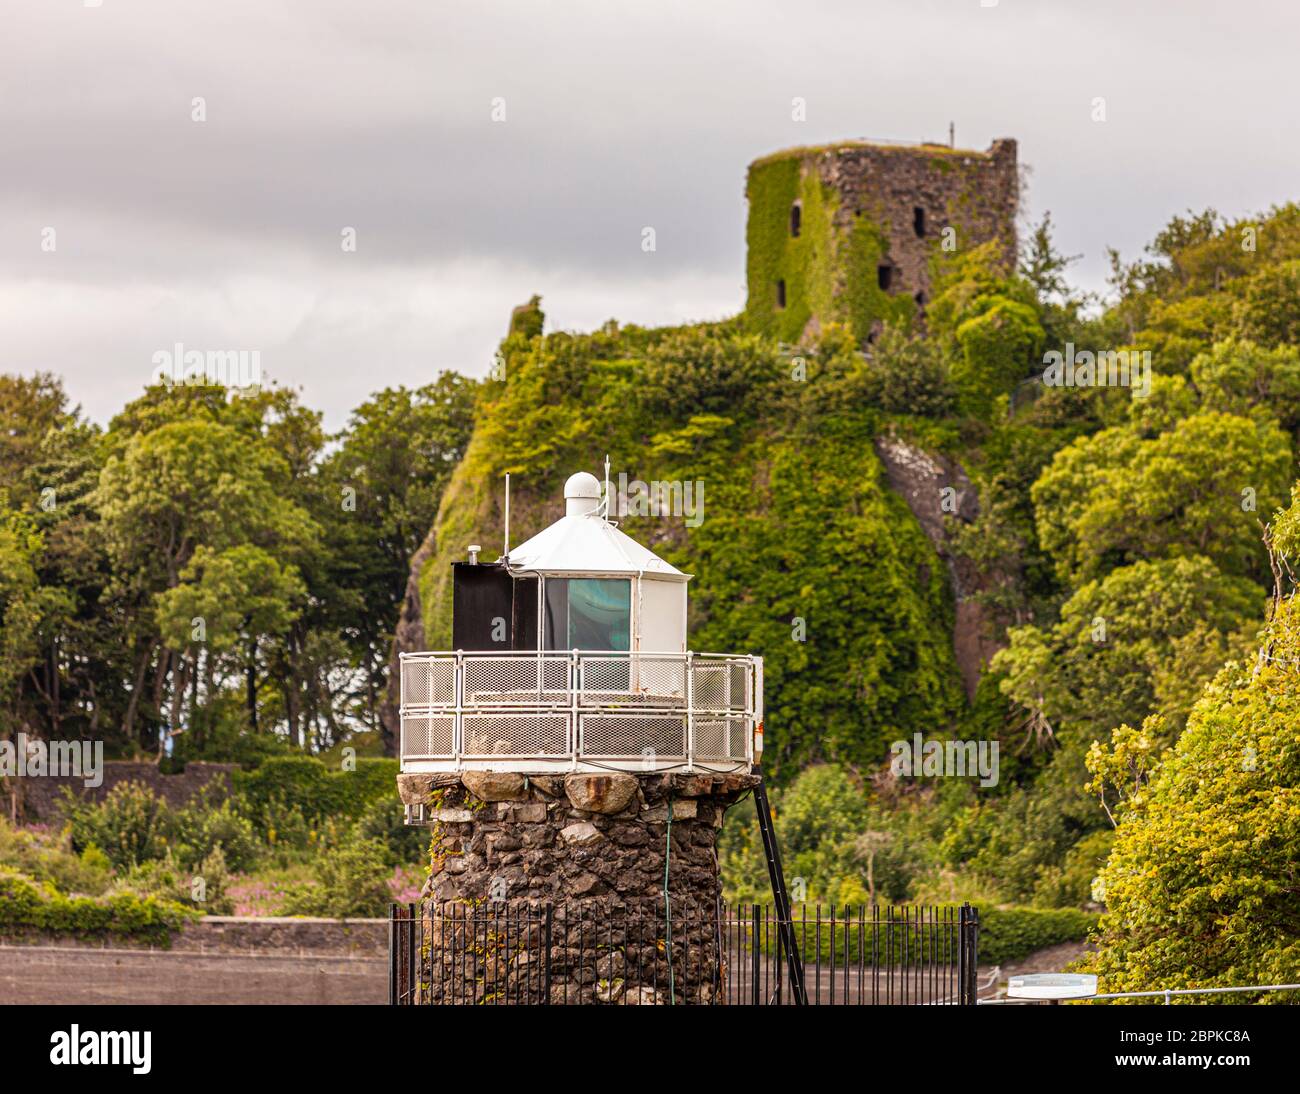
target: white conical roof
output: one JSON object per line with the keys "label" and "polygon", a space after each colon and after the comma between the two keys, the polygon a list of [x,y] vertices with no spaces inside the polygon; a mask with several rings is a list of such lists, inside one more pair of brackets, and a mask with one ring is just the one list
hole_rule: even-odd
{"label": "white conical roof", "polygon": [[512,571],[605,573],[624,575],[644,574],[669,580],[686,581],[690,577],[662,559],[593,512],[580,515],[567,515],[521,545],[510,550],[509,563]]}

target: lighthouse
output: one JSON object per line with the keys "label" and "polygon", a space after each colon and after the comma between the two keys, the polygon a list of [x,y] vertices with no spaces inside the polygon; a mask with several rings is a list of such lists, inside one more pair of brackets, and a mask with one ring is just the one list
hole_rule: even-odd
{"label": "lighthouse", "polygon": [[[468,977],[489,975],[470,940],[484,917],[524,917],[527,961],[502,962],[500,997],[545,1002],[538,993],[590,1002],[711,1002],[727,972],[718,946],[720,893],[716,841],[725,809],[759,786],[763,709],[763,662],[759,655],[689,650],[686,619],[690,576],[629,536],[610,519],[609,490],[595,476],[581,471],[566,480],[557,520],[535,536],[487,561],[476,543],[453,568],[452,650],[407,653],[401,657],[401,793],[409,822],[431,827],[431,866],[420,926],[428,941],[427,1001],[456,1000]],[[548,974],[543,989],[527,977],[536,967],[535,945],[545,948]],[[547,932],[564,932],[564,947],[539,942],[543,910]],[[618,961],[626,965],[622,976],[606,975]]]}
{"label": "lighthouse", "polygon": [[536,775],[587,772],[747,774],[761,752],[762,658],[753,655],[698,652],[687,650],[688,575],[631,538],[609,520],[599,480],[583,471],[566,480],[563,517],[491,564],[479,560],[480,547],[471,546],[468,560],[453,564],[453,651],[405,653],[401,660],[401,754],[403,774],[440,774],[475,771]]}

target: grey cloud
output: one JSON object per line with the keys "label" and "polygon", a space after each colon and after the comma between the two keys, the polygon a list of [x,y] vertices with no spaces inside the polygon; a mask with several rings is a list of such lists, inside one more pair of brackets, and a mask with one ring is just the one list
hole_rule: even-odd
{"label": "grey cloud", "polygon": [[[559,325],[596,324],[615,312],[628,321],[670,321],[734,311],[744,297],[744,169],[750,159],[783,146],[846,137],[942,138],[953,119],[960,143],[983,148],[994,136],[1016,136],[1032,171],[1028,213],[1052,209],[1063,250],[1085,254],[1076,274],[1089,288],[1102,288],[1107,244],[1133,255],[1174,211],[1211,204],[1238,214],[1294,197],[1300,162],[1290,54],[1300,19],[1283,0],[1138,6],[1123,2],[920,0],[904,3],[477,3],[106,0],[95,10],[70,0],[8,0],[0,42],[0,307],[7,319],[0,369],[54,368],[99,418],[139,391],[139,359],[174,335],[194,344],[264,345],[269,370],[326,409],[333,425],[378,383],[416,381],[445,366],[483,371],[511,306],[536,290]],[[642,226],[656,227],[659,250],[649,257],[638,246]],[[39,251],[42,226],[59,229],[58,254]],[[358,229],[358,254],[340,253],[339,229]],[[208,122],[188,120],[193,96],[207,99]],[[1108,121],[1089,120],[1092,97],[1107,97]],[[790,120],[790,99],[807,98],[808,122]],[[493,97],[506,98],[508,121],[489,120]]]}

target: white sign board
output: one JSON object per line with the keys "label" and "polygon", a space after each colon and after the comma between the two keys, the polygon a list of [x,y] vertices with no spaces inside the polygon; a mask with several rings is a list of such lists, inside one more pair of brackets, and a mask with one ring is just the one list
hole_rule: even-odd
{"label": "white sign board", "polygon": [[1097,976],[1088,974],[1047,973],[1012,976],[1008,983],[1007,998],[1053,1000],[1091,997],[1097,994]]}

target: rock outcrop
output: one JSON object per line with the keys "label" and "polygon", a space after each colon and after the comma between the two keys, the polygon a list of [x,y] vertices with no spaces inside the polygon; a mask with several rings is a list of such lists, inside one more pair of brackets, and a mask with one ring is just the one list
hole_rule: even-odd
{"label": "rock outcrop", "polygon": [[877,437],[874,447],[883,464],[890,487],[902,497],[948,569],[955,602],[953,646],[967,696],[973,699],[984,669],[1002,644],[999,637],[1001,630],[984,604],[975,597],[985,584],[985,577],[969,560],[951,551],[947,521],[949,517],[971,524],[979,516],[979,493],[960,464],[943,456],[930,454],[894,436]]}

